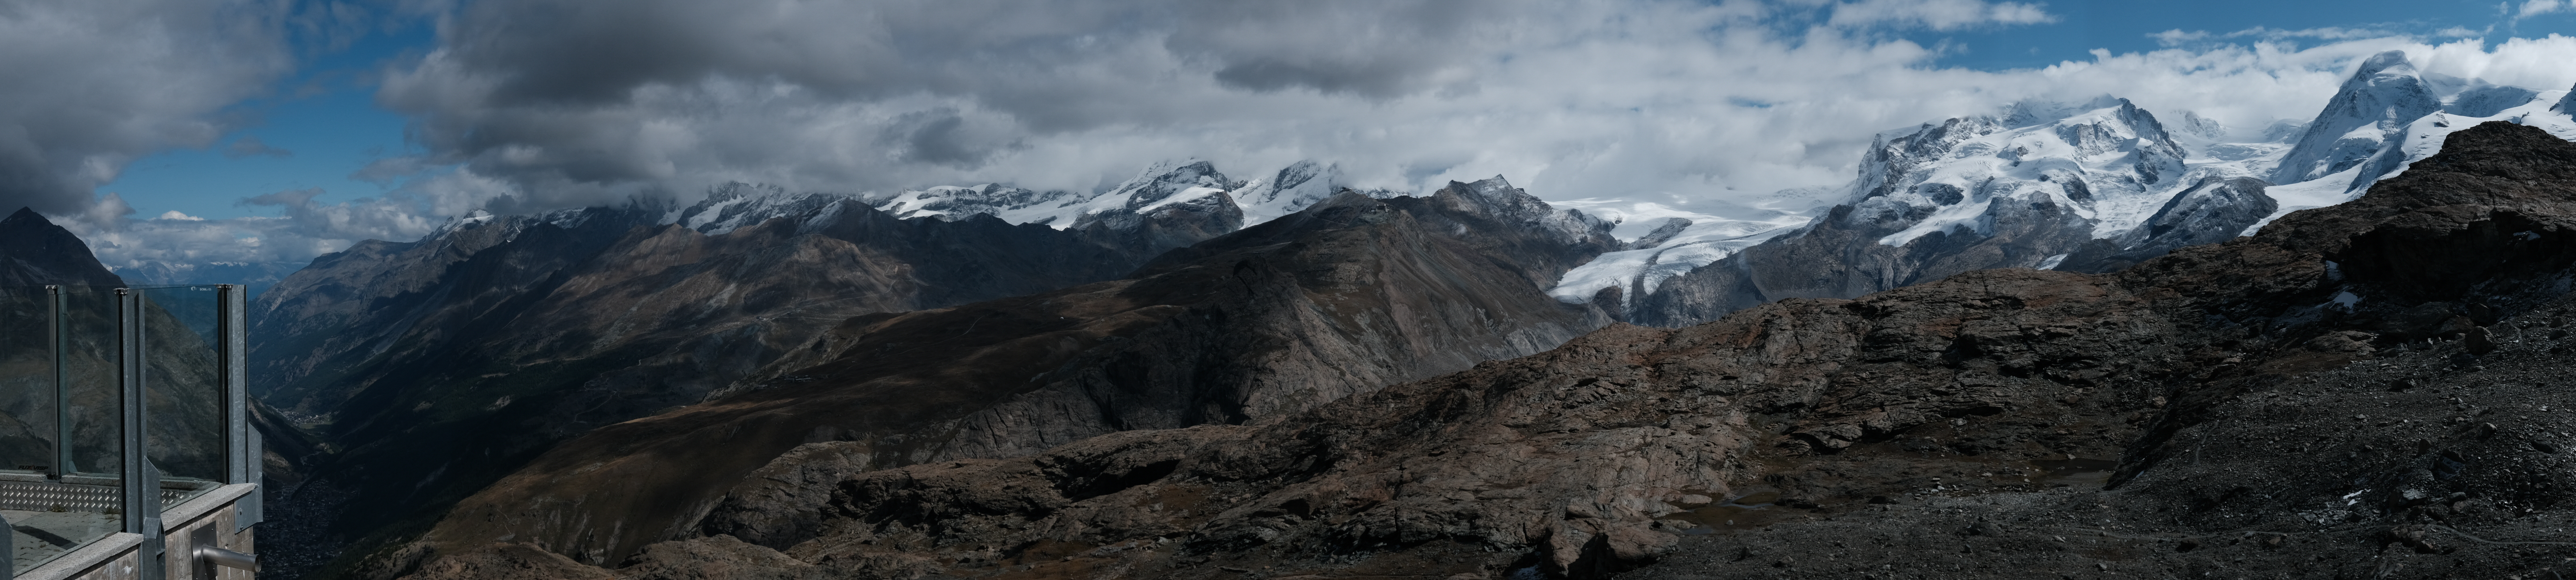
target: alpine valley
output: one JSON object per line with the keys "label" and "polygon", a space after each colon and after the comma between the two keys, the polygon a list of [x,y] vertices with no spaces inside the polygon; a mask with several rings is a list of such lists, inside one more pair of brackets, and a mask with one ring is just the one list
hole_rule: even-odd
{"label": "alpine valley", "polygon": [[[279,277],[252,303],[250,362],[268,449],[264,575],[289,578],[1561,578],[2553,577],[2575,557],[2576,489],[2569,487],[2576,251],[2576,90],[2503,86],[2418,71],[2401,51],[2365,59],[2312,120],[2230,128],[2188,111],[2150,111],[2119,97],[2016,105],[1877,134],[1847,184],[1778,192],[1707,212],[1517,188],[1501,176],[1414,192],[1355,188],[1327,161],[1230,176],[1206,160],[1156,164],[1097,192],[1039,191],[992,183],[861,195],[729,184],[686,206],[650,200],[529,215],[468,214],[413,242],[369,240]],[[27,211],[0,222],[0,280],[148,278],[246,265],[98,264],[61,228]]]}

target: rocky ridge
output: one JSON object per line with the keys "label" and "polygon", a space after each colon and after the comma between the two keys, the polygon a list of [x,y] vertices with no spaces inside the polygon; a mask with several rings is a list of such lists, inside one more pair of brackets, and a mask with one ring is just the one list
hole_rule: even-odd
{"label": "rocky ridge", "polygon": [[[833,490],[808,539],[781,550],[716,534],[655,544],[620,562],[619,577],[1086,577],[1603,576],[1812,575],[2050,577],[2318,570],[2318,560],[2353,574],[2542,574],[2576,548],[2543,536],[2565,523],[2567,490],[2550,475],[2567,436],[2560,390],[2576,237],[2576,145],[2531,127],[2491,122],[2450,135],[2442,150],[2349,204],[2291,213],[2248,238],[2182,249],[2109,275],[2015,269],[1977,271],[1856,299],[1786,299],[1689,328],[1609,327],[1545,353],[1342,399],[1273,423],[1111,433],[1021,458],[947,461],[807,480]],[[534,549],[555,539],[494,538],[421,567],[420,578],[490,577],[453,570],[590,569]],[[849,459],[808,451],[764,469],[773,474]]]}
{"label": "rocky ridge", "polygon": [[[603,428],[561,447],[464,503],[419,545],[383,559],[398,571],[431,557],[454,557],[493,537],[544,538],[548,549],[583,561],[614,563],[647,544],[712,528],[782,548],[808,537],[828,495],[798,485],[804,479],[917,463],[1024,455],[1114,431],[1268,422],[1386,385],[1547,349],[1609,321],[1599,311],[1558,303],[1542,291],[1560,272],[1614,245],[1602,224],[1557,210],[1498,180],[1454,184],[1428,197],[1377,199],[1348,191],[1297,213],[1167,254],[1127,279],[945,309],[854,318],[705,404]],[[769,461],[782,453],[813,463]]]}
{"label": "rocky ridge", "polygon": [[378,541],[402,518],[430,518],[557,442],[597,427],[694,403],[853,316],[941,307],[1117,278],[1165,248],[1125,246],[1101,232],[1067,231],[973,215],[957,221],[896,219],[852,197],[719,194],[696,206],[675,210],[647,205],[569,210],[534,216],[467,215],[418,243],[370,241],[322,258],[283,281],[254,304],[251,363],[264,388],[255,394],[290,413],[342,452],[305,459],[318,481],[308,487],[319,513],[335,512],[309,549],[332,555],[347,541]]}

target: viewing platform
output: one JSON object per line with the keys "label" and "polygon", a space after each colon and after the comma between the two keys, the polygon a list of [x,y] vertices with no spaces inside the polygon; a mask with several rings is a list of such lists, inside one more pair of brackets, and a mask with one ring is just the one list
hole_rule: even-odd
{"label": "viewing platform", "polygon": [[121,580],[246,579],[256,576],[252,526],[260,522],[261,441],[250,417],[245,374],[244,289],[238,285],[0,287],[0,519],[10,531],[0,546],[12,561],[0,570],[0,580],[115,579]]}

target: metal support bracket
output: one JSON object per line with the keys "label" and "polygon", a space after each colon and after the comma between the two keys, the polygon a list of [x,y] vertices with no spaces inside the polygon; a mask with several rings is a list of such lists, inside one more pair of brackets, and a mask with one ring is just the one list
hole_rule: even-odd
{"label": "metal support bracket", "polygon": [[217,580],[219,566],[254,572],[258,571],[256,554],[248,554],[220,548],[217,544],[217,531],[213,525],[198,526],[191,534],[190,558],[193,580]]}

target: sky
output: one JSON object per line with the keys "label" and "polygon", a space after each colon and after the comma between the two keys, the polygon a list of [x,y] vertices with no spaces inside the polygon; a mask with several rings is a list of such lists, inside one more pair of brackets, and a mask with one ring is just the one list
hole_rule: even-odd
{"label": "sky", "polygon": [[0,0],[0,112],[0,204],[32,207],[81,234],[112,267],[151,261],[300,263],[363,239],[411,240],[474,208],[514,213],[657,198],[687,202],[725,181],[763,182],[801,191],[861,192],[998,182],[1042,189],[1101,189],[1156,161],[1204,158],[1239,180],[1308,159],[1338,164],[1349,185],[1423,192],[1447,182],[1502,175],[1544,199],[1627,199],[1721,212],[1783,189],[1840,186],[1875,133],[2036,99],[2076,101],[2111,93],[2167,118],[2187,110],[2246,131],[2312,116],[2361,57],[2402,49],[2425,70],[2550,91],[2576,83],[2576,7],[2570,0],[2291,2],[1991,2],[1980,0],[1390,0],[1344,1],[1105,0],[591,1]]}

